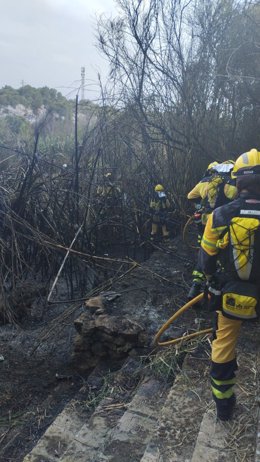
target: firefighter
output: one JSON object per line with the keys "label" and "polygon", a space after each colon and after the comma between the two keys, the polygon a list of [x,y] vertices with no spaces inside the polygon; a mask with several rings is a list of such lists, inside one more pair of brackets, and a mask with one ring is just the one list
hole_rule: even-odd
{"label": "firefighter", "polygon": [[[209,307],[216,313],[216,326],[212,343],[211,372],[211,382],[213,398],[216,404],[217,418],[224,421],[232,418],[232,412],[236,401],[234,392],[235,376],[237,366],[235,349],[240,328],[243,320],[249,320],[257,318],[257,309],[259,305],[260,281],[260,152],[255,149],[249,151],[239,156],[235,163],[232,175],[236,180],[238,195],[237,199],[217,209],[209,216],[202,239],[199,257],[199,262],[207,278],[210,297]],[[217,270],[218,264],[221,269]]]}
{"label": "firefighter", "polygon": [[208,165],[207,169],[201,181],[195,185],[195,187],[188,193],[187,197],[189,200],[193,200],[196,203],[200,205],[202,200],[206,198],[207,194],[207,192],[208,184],[214,170],[213,170],[219,163],[218,161],[214,161]]}
{"label": "firefighter", "polygon": [[[206,202],[204,206],[206,213],[211,213],[214,209],[227,203],[233,200],[237,195],[237,191],[235,181],[232,177],[232,171],[234,167],[234,160],[227,160],[213,167],[212,175],[208,183],[206,198]],[[207,218],[205,222],[206,225]]]}
{"label": "firefighter", "polygon": [[[186,198],[194,202],[195,206],[194,218],[194,222],[197,226],[198,233],[197,240],[198,244],[200,245],[206,222],[205,220],[206,218],[203,212],[203,202],[206,200],[209,182],[213,172],[213,168],[218,165],[219,161],[214,161],[208,165],[207,169],[201,181],[195,185],[195,186],[188,194]],[[192,273],[192,284],[189,290],[188,295],[188,299],[192,299],[198,295],[201,291],[205,279],[204,275],[202,271],[197,263]]]}
{"label": "firefighter", "polygon": [[[234,166],[234,161],[228,160],[221,163],[217,161],[210,163],[204,177],[187,196],[188,199],[193,200],[195,199],[196,193],[200,195],[201,201],[194,215],[194,220],[198,227],[198,244],[200,244],[201,240],[209,214],[216,208],[233,200],[237,195],[237,190],[235,185],[235,181],[230,177]],[[205,279],[203,272],[200,267],[198,262],[192,273],[193,281],[187,297],[191,299],[197,296],[202,290]]]}
{"label": "firefighter", "polygon": [[97,204],[99,205],[99,209],[103,214],[107,213],[107,215],[111,215],[112,210],[120,205],[120,199],[121,193],[120,188],[116,185],[111,172],[109,172],[104,175],[103,180],[103,184],[98,185],[96,192]]}
{"label": "firefighter", "polygon": [[151,239],[159,238],[159,232],[161,229],[162,237],[166,240],[169,236],[169,232],[166,224],[167,218],[167,214],[170,208],[170,203],[166,195],[164,188],[161,184],[157,184],[154,189],[153,197],[150,202],[150,212],[152,216],[152,222]]}

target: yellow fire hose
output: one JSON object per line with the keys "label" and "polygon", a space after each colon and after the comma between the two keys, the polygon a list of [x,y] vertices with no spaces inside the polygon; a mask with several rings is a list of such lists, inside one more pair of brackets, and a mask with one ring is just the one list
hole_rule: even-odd
{"label": "yellow fire hose", "polygon": [[154,341],[156,345],[163,346],[173,345],[182,341],[186,341],[211,332],[214,330],[211,328],[204,329],[191,334],[185,335],[181,337],[170,340],[159,342],[161,341],[159,341],[162,335],[175,320],[188,309],[200,301],[201,301],[204,295],[205,294],[201,293],[193,299],[191,300],[178,310],[160,329],[156,335]]}
{"label": "yellow fire hose", "polygon": [[196,246],[189,243],[187,237],[189,224],[190,225],[192,224],[194,220],[194,216],[193,215],[189,217],[185,225],[184,226],[182,236],[183,236],[183,240],[190,248],[195,249],[199,249],[199,246]]}

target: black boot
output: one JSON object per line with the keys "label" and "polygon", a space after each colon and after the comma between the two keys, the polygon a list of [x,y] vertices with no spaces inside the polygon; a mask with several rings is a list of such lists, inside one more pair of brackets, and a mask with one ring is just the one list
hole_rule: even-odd
{"label": "black boot", "polygon": [[217,419],[221,420],[222,421],[226,421],[231,420],[236,402],[236,398],[234,393],[230,398],[222,399],[215,399],[217,412]]}
{"label": "black boot", "polygon": [[202,292],[202,287],[200,283],[198,282],[193,282],[191,287],[189,291],[187,296],[190,301]]}

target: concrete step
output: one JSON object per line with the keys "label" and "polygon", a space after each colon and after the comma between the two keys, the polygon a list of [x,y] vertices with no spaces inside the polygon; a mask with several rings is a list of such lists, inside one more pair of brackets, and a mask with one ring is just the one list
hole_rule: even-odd
{"label": "concrete step", "polygon": [[239,371],[237,377],[236,393],[237,397],[237,404],[232,421],[228,422],[219,422],[216,418],[215,405],[211,397],[210,385],[208,377],[210,363],[209,358],[200,358],[187,355],[184,362],[182,371],[177,377],[171,389],[160,414],[156,431],[147,446],[141,462],[260,462],[260,434],[256,432],[260,425],[259,400],[258,402],[259,388],[260,358],[259,347],[254,349],[252,343],[247,348],[245,338],[243,345],[238,348],[238,355]]}
{"label": "concrete step", "polygon": [[215,462],[222,461],[226,460],[225,455],[226,437],[225,426],[226,425],[216,421],[215,410],[210,410],[204,413],[200,428],[191,462]]}
{"label": "concrete step", "polygon": [[118,462],[126,461],[129,462],[138,462],[143,453],[152,430],[155,426],[159,410],[166,397],[167,390],[164,384],[160,381],[156,379],[147,377],[143,380],[139,386],[132,400],[128,405],[123,415],[116,421],[115,414],[108,409],[105,401],[100,404],[89,421],[81,429],[75,436],[75,438],[60,460],[62,462],[99,462],[103,461]]}
{"label": "concrete step", "polygon": [[23,462],[56,462],[73,440],[75,434],[78,432],[82,425],[82,417],[79,413],[77,407],[77,400],[71,400],[61,413],[49,427],[32,451],[23,459]]}
{"label": "concrete step", "polygon": [[259,417],[257,400],[260,365],[260,358],[258,342],[259,335],[254,335],[254,339],[245,337],[238,349],[239,370],[236,391],[238,404],[235,411],[234,418],[230,423],[216,422],[215,406],[211,398],[209,375],[210,362],[209,353],[204,349],[189,352],[186,356],[182,368],[171,387],[155,377],[145,377],[128,392],[128,382],[134,374],[129,370],[123,380],[119,379],[121,371],[111,388],[111,393],[102,400],[90,417],[79,412],[79,404],[76,399],[70,403],[47,431],[32,452],[24,458],[25,462],[107,462],[259,462],[260,437],[256,440],[256,431]]}
{"label": "concrete step", "polygon": [[237,377],[237,385],[235,389],[237,400],[237,405],[235,410],[233,419],[229,422],[220,422],[216,420],[215,406],[212,402],[204,414],[191,462],[235,462],[239,461],[254,462],[259,462],[257,451],[255,457],[255,445],[258,411],[258,407],[256,399],[258,392],[258,388],[257,383],[259,379],[260,366],[259,356],[259,352],[246,352],[244,347],[242,353],[241,349],[238,354],[239,370]]}
{"label": "concrete step", "polygon": [[[101,400],[102,392],[96,396],[100,402],[91,415],[87,409],[87,401],[89,401],[89,387],[88,383],[64,409],[47,430],[30,453],[24,458],[23,462],[53,462],[58,460],[62,462],[80,462],[123,461],[123,460],[139,462],[151,433],[156,423],[158,413],[167,395],[169,384],[149,376],[144,378],[138,384],[138,377],[140,377],[140,370],[136,373],[137,361],[129,359],[126,364],[114,374],[109,385],[109,390],[104,391],[104,398]],[[94,373],[94,380],[88,380],[92,385],[96,383]]]}
{"label": "concrete step", "polygon": [[107,366],[100,363],[94,370],[87,379],[86,383],[76,395],[65,407],[61,413],[60,413],[42,436],[30,453],[25,456],[22,462],[55,462],[60,459],[69,446],[74,441],[75,437],[91,414],[86,404],[89,398],[89,393],[94,397],[93,391],[101,387],[102,381],[102,377],[107,373]]}
{"label": "concrete step", "polygon": [[158,421],[156,430],[147,446],[143,456],[140,462],[185,462],[190,461],[193,451],[196,437],[199,431],[201,421],[204,411],[204,403],[209,399],[208,374],[209,363],[208,358],[204,351],[195,355],[188,354],[185,359],[182,370],[178,375],[171,389],[158,417]]}

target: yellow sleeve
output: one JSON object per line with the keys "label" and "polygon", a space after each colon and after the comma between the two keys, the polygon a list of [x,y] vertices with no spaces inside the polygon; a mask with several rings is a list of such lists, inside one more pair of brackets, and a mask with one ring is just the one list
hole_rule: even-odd
{"label": "yellow sleeve", "polygon": [[199,253],[199,264],[203,271],[207,275],[212,275],[216,272],[217,266],[217,262],[218,254],[221,248],[219,244],[220,242],[219,240],[223,234],[227,229],[226,225],[224,226],[214,227],[214,212],[209,215],[208,219],[202,239],[201,243],[201,247]]}
{"label": "yellow sleeve", "polygon": [[213,256],[218,254],[219,250],[217,243],[221,234],[226,227],[226,226],[221,227],[217,228],[213,228],[213,220],[214,212],[209,215],[204,232],[202,239],[201,244],[202,249],[210,256]]}
{"label": "yellow sleeve", "polygon": [[188,193],[187,198],[190,200],[198,198],[204,199],[205,198],[207,194],[208,182],[200,182]]}

